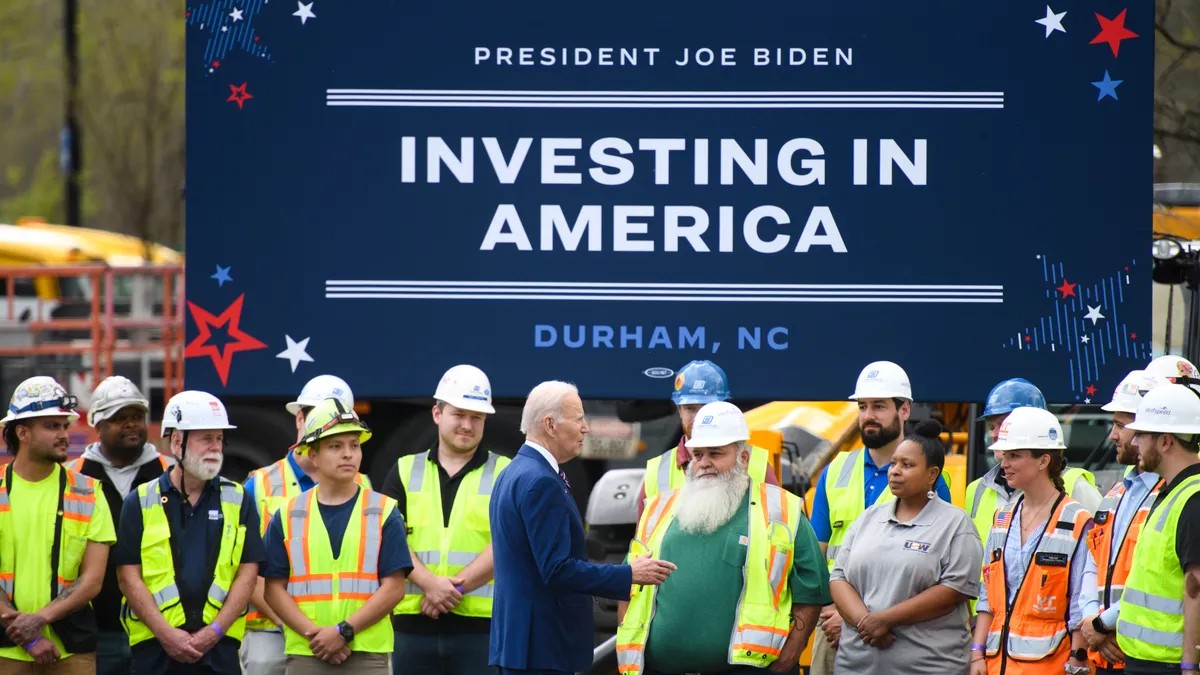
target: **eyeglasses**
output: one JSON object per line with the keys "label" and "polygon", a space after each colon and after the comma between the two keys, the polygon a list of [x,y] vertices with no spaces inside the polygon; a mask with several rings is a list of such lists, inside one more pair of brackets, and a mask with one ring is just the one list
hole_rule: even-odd
{"label": "eyeglasses", "polygon": [[78,405],[78,400],[76,396],[65,395],[57,399],[52,400],[36,401],[20,408],[10,405],[10,411],[14,414],[20,414],[30,412],[35,412],[52,408],[58,408],[69,411],[75,410]]}
{"label": "eyeglasses", "polygon": [[304,438],[304,443],[309,444],[314,442],[320,438],[325,432],[343,423],[354,423],[361,427],[365,431],[369,431],[369,427],[359,419],[358,415],[351,411],[339,413],[324,425],[320,428],[308,433]]}

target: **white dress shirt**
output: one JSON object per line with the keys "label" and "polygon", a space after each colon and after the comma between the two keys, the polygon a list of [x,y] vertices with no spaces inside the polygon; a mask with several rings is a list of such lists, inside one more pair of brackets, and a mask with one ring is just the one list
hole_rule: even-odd
{"label": "white dress shirt", "polygon": [[524,443],[534,449],[544,457],[556,474],[561,472],[558,462],[550,452],[544,447],[539,444],[527,439]]}

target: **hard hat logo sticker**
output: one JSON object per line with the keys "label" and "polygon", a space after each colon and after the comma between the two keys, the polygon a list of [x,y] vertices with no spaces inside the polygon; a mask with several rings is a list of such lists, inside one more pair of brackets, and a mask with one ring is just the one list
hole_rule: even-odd
{"label": "hard hat logo sticker", "polygon": [[1048,438],[1053,441],[1058,439],[1058,433],[1056,429],[1050,428],[1048,432]]}
{"label": "hard hat logo sticker", "polygon": [[866,374],[866,378],[869,379],[873,379],[877,377],[878,377],[879,371],[877,370],[871,370]]}
{"label": "hard hat logo sticker", "polygon": [[702,419],[701,424],[704,425],[711,424],[713,420],[713,416],[711,415],[707,415]]}
{"label": "hard hat logo sticker", "polygon": [[675,382],[675,390],[681,390],[685,383],[685,376],[683,373],[679,373],[676,377]]}

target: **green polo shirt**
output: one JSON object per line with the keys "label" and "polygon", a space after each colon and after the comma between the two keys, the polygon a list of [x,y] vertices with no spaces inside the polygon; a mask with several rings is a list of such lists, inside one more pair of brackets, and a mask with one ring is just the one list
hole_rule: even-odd
{"label": "green polo shirt", "polygon": [[[678,568],[658,589],[645,653],[648,668],[662,673],[719,672],[731,669],[728,663],[728,646],[736,621],[738,600],[743,586],[743,569],[747,553],[745,541],[749,531],[748,504],[744,499],[735,516],[710,535],[684,533],[673,520],[663,538],[661,558],[675,563]],[[831,603],[828,569],[809,521],[801,517],[794,544],[794,564],[788,579],[794,603],[823,606]]]}

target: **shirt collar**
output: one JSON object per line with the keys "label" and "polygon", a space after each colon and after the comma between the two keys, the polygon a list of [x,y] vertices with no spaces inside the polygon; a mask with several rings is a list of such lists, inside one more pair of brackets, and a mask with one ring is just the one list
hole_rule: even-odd
{"label": "shirt collar", "polygon": [[1153,489],[1160,479],[1159,475],[1153,472],[1144,471],[1137,475],[1148,489]]}
{"label": "shirt collar", "polygon": [[929,525],[936,517],[935,512],[938,507],[934,505],[934,501],[941,501],[936,497],[929,500],[919,513],[911,520],[907,522],[901,522],[896,519],[896,511],[900,502],[899,498],[892,501],[892,507],[883,509],[878,522],[885,523],[893,523],[899,526],[906,527],[916,527]]}
{"label": "shirt collar", "polygon": [[[173,491],[177,494],[182,494],[175,486],[171,478],[171,471],[167,470],[159,477],[160,487],[163,495]],[[202,494],[207,493],[210,489],[216,489],[221,479],[219,475],[210,481],[206,482]]]}
{"label": "shirt collar", "polygon": [[297,478],[298,482],[305,479],[312,480],[303,470],[299,465],[295,457],[295,453],[294,450],[288,453],[287,458],[291,467]]}
{"label": "shirt collar", "polygon": [[560,472],[560,468],[557,461],[551,453],[545,448],[539,444],[526,439],[525,444],[532,448],[544,457],[556,474]]}

